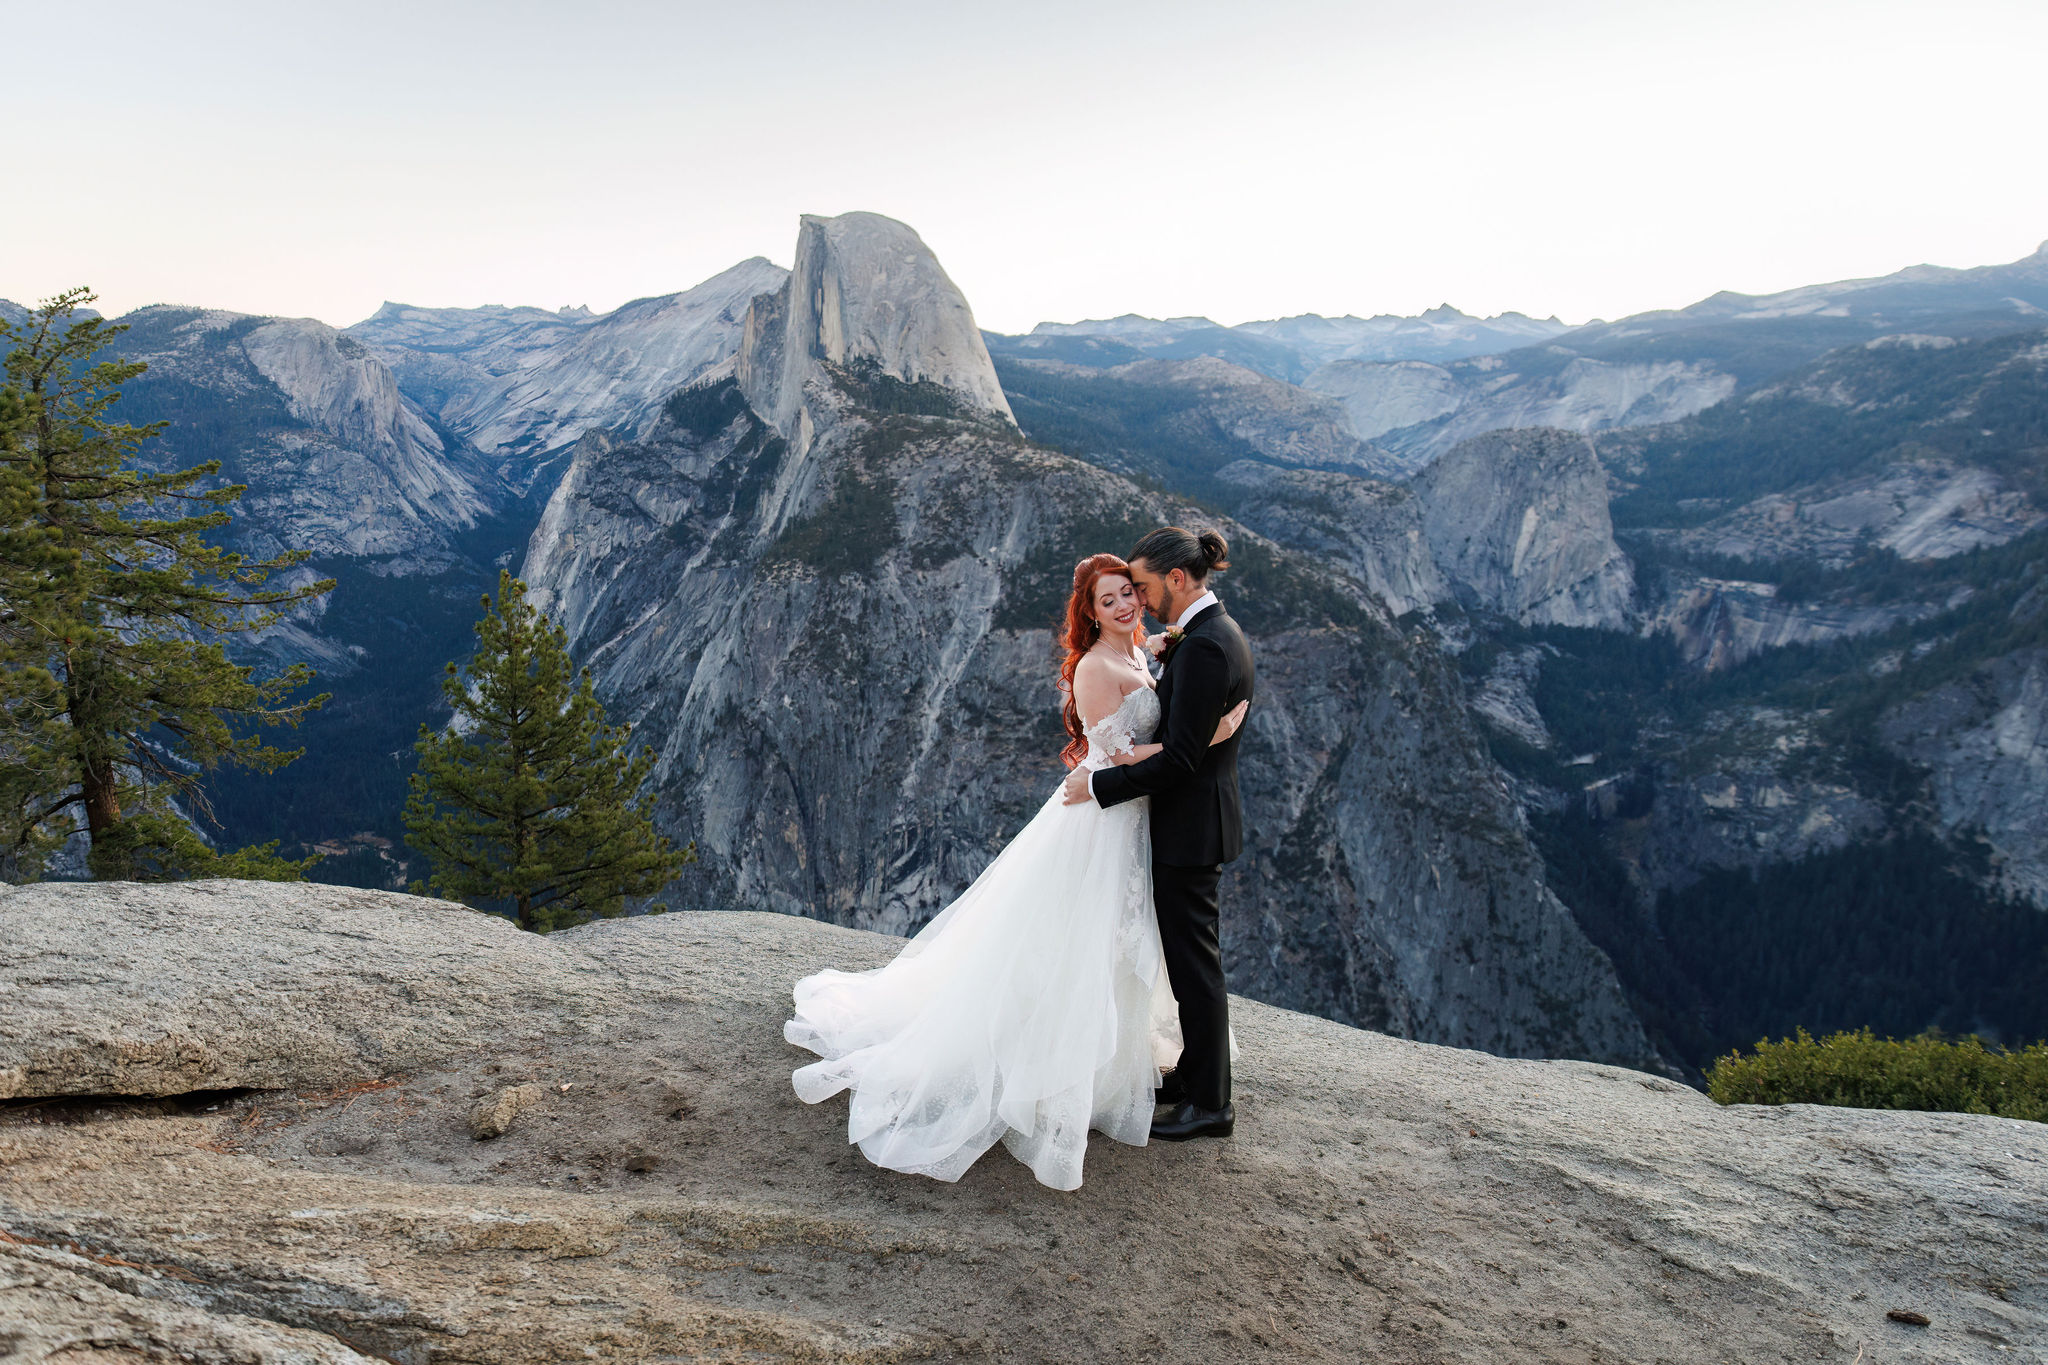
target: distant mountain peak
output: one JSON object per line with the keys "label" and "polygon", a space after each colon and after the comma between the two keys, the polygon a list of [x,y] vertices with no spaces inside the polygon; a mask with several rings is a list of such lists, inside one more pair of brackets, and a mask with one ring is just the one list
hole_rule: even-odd
{"label": "distant mountain peak", "polygon": [[[1148,318],[1132,314],[1074,323],[1039,323],[1027,336],[996,339],[999,353],[1049,355],[1068,339],[1116,344],[1161,358],[1186,358],[1200,354],[1213,355],[1290,382],[1299,382],[1322,366],[1340,360],[1441,362],[1500,352],[1547,339],[1569,329],[1555,317],[1538,321],[1515,311],[1480,319],[1446,303],[1418,316],[1379,314],[1366,319],[1350,313],[1340,317],[1308,313],[1224,327],[1205,317]],[[1084,364],[1116,363],[1109,354],[1092,355],[1070,350],[1067,354]]]}
{"label": "distant mountain peak", "polygon": [[963,405],[1015,422],[966,298],[914,230],[902,223],[875,213],[857,212],[834,217],[802,216],[793,269],[779,290],[756,297],[748,310],[736,370],[741,387],[756,411],[793,439],[804,404],[804,387],[819,361],[840,365],[870,361],[885,375],[908,383],[931,382],[946,388]]}
{"label": "distant mountain peak", "polygon": [[1071,323],[1041,322],[1032,329],[1031,335],[1096,335],[1128,340],[1141,337],[1157,338],[1200,329],[1221,329],[1221,325],[1204,316],[1189,315],[1163,319],[1128,312],[1111,318],[1089,319]]}

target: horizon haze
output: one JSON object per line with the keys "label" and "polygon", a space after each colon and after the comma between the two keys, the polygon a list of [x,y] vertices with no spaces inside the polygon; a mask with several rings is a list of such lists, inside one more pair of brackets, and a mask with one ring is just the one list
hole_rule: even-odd
{"label": "horizon haze", "polygon": [[690,286],[750,256],[777,254],[793,215],[870,209],[917,225],[994,332],[1127,313],[1243,321],[1303,314],[1412,315],[1446,302],[1478,317],[1511,311],[1578,322],[1933,263],[1961,267],[2018,259],[2048,235],[2048,186],[2027,175],[2033,55],[2048,48],[2048,9],[2006,1],[1642,8],[1577,2],[1530,10],[1486,0],[1421,14],[1390,4],[1281,3],[1250,26],[1224,6],[1044,6],[1018,16],[912,2],[859,13],[807,3],[742,15],[710,6],[604,5],[570,15],[535,6],[371,4],[340,14],[215,3],[176,13],[119,0],[87,20],[14,6],[17,52],[85,51],[88,78],[53,61],[29,62],[0,93],[28,181],[62,209],[11,215],[0,231],[0,295],[26,302],[90,284],[111,315],[159,301],[355,324],[388,300],[429,307],[586,305],[597,311]]}

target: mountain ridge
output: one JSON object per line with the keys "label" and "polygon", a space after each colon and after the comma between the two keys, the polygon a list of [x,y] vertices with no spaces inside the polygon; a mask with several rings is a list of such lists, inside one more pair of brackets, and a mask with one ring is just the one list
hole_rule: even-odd
{"label": "mountain ridge", "polygon": [[532,309],[470,310],[385,309],[349,329],[431,405],[436,417],[495,458],[501,476],[524,491],[551,463],[550,458],[594,426],[635,434],[650,425],[669,394],[734,353],[740,341],[740,317],[754,295],[779,286],[788,272],[754,256],[684,291],[634,300],[606,314],[574,317]]}

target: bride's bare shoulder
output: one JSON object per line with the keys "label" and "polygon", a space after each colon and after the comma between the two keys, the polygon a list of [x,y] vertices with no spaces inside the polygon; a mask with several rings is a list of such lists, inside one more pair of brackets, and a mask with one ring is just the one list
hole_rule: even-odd
{"label": "bride's bare shoulder", "polygon": [[1076,687],[1086,684],[1113,687],[1120,698],[1141,687],[1150,687],[1150,676],[1138,677],[1131,668],[1120,665],[1114,658],[1097,653],[1088,653],[1079,662],[1074,676]]}
{"label": "bride's bare shoulder", "polygon": [[1083,678],[1091,678],[1106,675],[1112,672],[1113,666],[1110,660],[1101,654],[1090,652],[1083,655],[1077,664],[1074,675],[1077,681]]}
{"label": "bride's bare shoulder", "polygon": [[1111,661],[1095,654],[1083,658],[1077,666],[1073,681],[1073,695],[1076,708],[1085,724],[1096,724],[1110,714],[1123,702],[1123,692]]}

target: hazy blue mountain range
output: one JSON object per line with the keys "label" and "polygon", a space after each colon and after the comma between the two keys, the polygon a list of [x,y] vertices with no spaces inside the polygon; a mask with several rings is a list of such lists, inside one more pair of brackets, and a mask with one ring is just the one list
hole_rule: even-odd
{"label": "hazy blue mountain range", "polygon": [[2048,322],[2048,243],[2041,250],[2012,264],[1959,270],[1920,265],[1885,277],[1806,287],[1764,297],[1721,293],[1688,307],[1586,325],[1532,345],[1445,362],[1336,360],[1312,372],[1301,382],[1344,403],[1360,436],[1419,466],[1472,435],[1508,426],[1556,426],[1586,432],[1675,421],[1785,373],[1831,350],[1903,332],[1970,338],[2035,329]]}
{"label": "hazy blue mountain range", "polygon": [[[1510,1050],[1641,1056],[1639,1019],[1664,1058],[1699,1066],[1717,1049],[1796,1024],[2048,1032],[2048,844],[2048,642],[2043,642],[2048,257],[1738,297],[1519,340],[1520,319],[1293,319],[1238,328],[1126,318],[1009,338],[978,332],[958,291],[900,223],[853,215],[806,223],[797,277],[756,257],[695,288],[612,311],[386,307],[354,328],[170,307],[140,310],[117,348],[153,363],[122,400],[130,420],[169,419],[161,462],[218,458],[252,489],[233,534],[256,548],[301,543],[341,586],[259,648],[316,664],[337,699],[301,733],[309,755],[277,778],[224,784],[225,836],[342,850],[319,875],[388,886],[405,875],[395,822],[414,728],[436,718],[438,668],[466,650],[478,594],[505,563],[539,583],[616,710],[658,745],[670,826],[715,853],[698,877],[707,897],[902,930],[978,869],[1051,776],[1052,698],[1037,689],[1061,564],[1164,516],[1220,522],[1246,551],[1225,589],[1273,661],[1274,692],[1250,739],[1267,776],[1265,841],[1237,872],[1232,978],[1263,997],[1420,1036]],[[1314,347],[1499,344],[1464,356]],[[872,267],[900,246],[908,271]]]}
{"label": "hazy blue mountain range", "polygon": [[1328,395],[1345,406],[1354,434],[1405,467],[1418,467],[1468,437],[1505,427],[1551,426],[1586,432],[1675,421],[1842,346],[1910,330],[1960,338],[2035,328],[2048,321],[2048,243],[2043,249],[2012,264],[1965,269],[1917,266],[1883,277],[1803,287],[1772,295],[1717,294],[1694,305],[1576,327],[1511,313],[1490,319],[1470,318],[1447,305],[1414,318],[1301,317],[1223,327],[1204,318],[1149,319],[1135,316],[1068,324],[1042,323],[1028,335],[988,338],[999,365],[1014,358],[1109,370],[1145,358],[1171,360],[1210,356]]}
{"label": "hazy blue mountain range", "polygon": [[1279,379],[1297,382],[1321,366],[1340,359],[1441,361],[1506,350],[1567,331],[1566,325],[1554,318],[1539,320],[1511,312],[1492,318],[1473,318],[1446,304],[1418,316],[1328,317],[1310,314],[1225,327],[1201,316],[1156,320],[1133,315],[1074,323],[1039,323],[1029,335],[991,339],[991,351],[1087,364],[1127,362],[1145,356],[1168,361],[1206,356],[1230,361]]}

